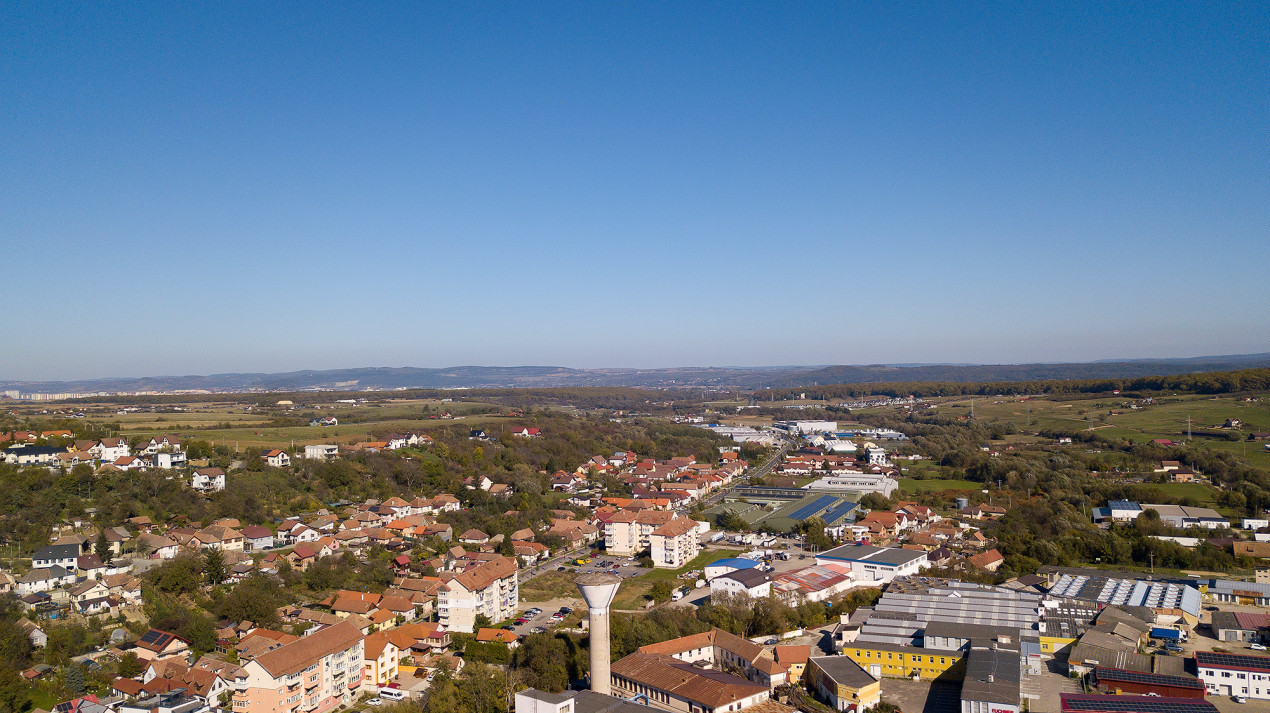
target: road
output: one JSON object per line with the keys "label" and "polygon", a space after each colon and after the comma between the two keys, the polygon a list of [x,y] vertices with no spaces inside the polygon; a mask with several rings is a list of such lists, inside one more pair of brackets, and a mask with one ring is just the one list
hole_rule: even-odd
{"label": "road", "polygon": [[[533,567],[521,571],[519,581],[522,583],[548,571],[555,571],[557,567],[562,566],[583,555],[589,556],[592,546],[588,545],[558,555],[544,562],[540,562]],[[596,543],[595,547],[600,546]]]}
{"label": "road", "polygon": [[733,487],[746,484],[753,478],[761,478],[771,471],[780,461],[791,445],[790,441],[782,441],[780,446],[767,461],[757,469],[753,469],[728,488],[724,489],[704,500],[703,503],[706,507],[710,507],[723,500]]}

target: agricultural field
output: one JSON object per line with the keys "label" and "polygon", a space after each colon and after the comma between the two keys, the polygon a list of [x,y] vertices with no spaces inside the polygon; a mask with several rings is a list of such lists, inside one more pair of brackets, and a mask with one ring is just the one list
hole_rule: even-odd
{"label": "agricultural field", "polygon": [[[116,434],[130,438],[174,433],[219,444],[228,444],[239,450],[325,443],[348,445],[390,432],[420,431],[454,425],[475,428],[522,424],[525,418],[507,414],[506,407],[482,402],[443,402],[432,398],[359,404],[317,403],[292,406],[263,406],[238,402],[196,402],[158,405],[152,409],[116,411],[114,406],[85,404],[85,410],[95,418],[119,424]],[[341,423],[332,427],[307,426],[311,416],[335,416]],[[444,411],[452,414],[452,419],[428,418]]]}

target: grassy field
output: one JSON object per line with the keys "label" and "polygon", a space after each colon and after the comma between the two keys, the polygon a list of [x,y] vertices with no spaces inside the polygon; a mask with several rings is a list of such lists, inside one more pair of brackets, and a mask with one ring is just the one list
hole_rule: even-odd
{"label": "grassy field", "polygon": [[[506,414],[502,406],[477,402],[445,402],[433,399],[420,399],[361,404],[314,403],[292,408],[284,406],[258,406],[232,402],[169,404],[152,410],[119,412],[112,410],[86,408],[93,417],[120,423],[119,435],[130,437],[178,433],[188,438],[204,439],[219,444],[236,445],[238,450],[322,443],[351,444],[369,439],[372,434],[405,431],[423,431],[453,425],[465,427],[492,427],[522,423],[523,418]],[[315,414],[336,416],[341,424],[335,427],[285,426],[273,425],[276,419],[290,419]],[[442,410],[453,414],[453,419],[428,419]],[[479,412],[498,409],[490,414]]]}
{"label": "grassy field", "polygon": [[679,580],[678,575],[694,570],[701,570],[708,564],[717,560],[740,555],[744,550],[734,549],[716,549],[703,551],[685,566],[677,570],[657,569],[641,576],[627,579],[623,581],[611,607],[615,609],[633,610],[642,608],[649,599],[654,583],[658,581],[667,581],[673,585],[690,583],[685,580]]}
{"label": "grassy field", "polygon": [[[1104,437],[1129,440],[1140,443],[1156,439],[1168,439],[1179,443],[1186,440],[1189,417],[1191,430],[1196,433],[1190,445],[1229,452],[1256,467],[1270,468],[1270,454],[1261,443],[1243,440],[1251,432],[1270,432],[1270,396],[1258,395],[1249,400],[1242,396],[1213,396],[1190,395],[1157,397],[1153,403],[1145,404],[1118,395],[1090,397],[1076,395],[1069,398],[1018,397],[978,398],[960,397],[935,400],[938,413],[945,416],[961,416],[970,414],[972,401],[975,418],[984,425],[1011,424],[1023,431],[1093,431]],[[1242,421],[1241,428],[1228,430],[1221,428],[1228,418]],[[1234,435],[1241,440],[1234,441],[1208,436],[1202,432]]]}
{"label": "grassy field", "polygon": [[974,481],[945,479],[929,480],[900,479],[900,492],[915,494],[937,492],[948,490],[956,490],[977,491],[983,489],[986,485]]}
{"label": "grassy field", "polygon": [[575,580],[578,575],[570,571],[561,572],[557,571],[551,571],[540,575],[520,585],[519,589],[521,601],[538,602],[559,598],[579,597],[579,592],[575,584]]}
{"label": "grassy field", "polygon": [[1163,484],[1153,484],[1152,487],[1169,496],[1182,498],[1191,497],[1204,504],[1212,504],[1217,492],[1210,486],[1200,483],[1165,483]]}

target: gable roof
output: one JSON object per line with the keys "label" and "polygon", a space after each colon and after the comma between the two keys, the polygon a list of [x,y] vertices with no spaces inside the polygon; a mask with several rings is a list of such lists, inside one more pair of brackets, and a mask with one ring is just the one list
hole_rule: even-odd
{"label": "gable roof", "polygon": [[295,673],[315,663],[323,657],[352,647],[363,638],[361,631],[350,622],[342,621],[313,634],[258,656],[254,663],[258,664],[274,677]]}

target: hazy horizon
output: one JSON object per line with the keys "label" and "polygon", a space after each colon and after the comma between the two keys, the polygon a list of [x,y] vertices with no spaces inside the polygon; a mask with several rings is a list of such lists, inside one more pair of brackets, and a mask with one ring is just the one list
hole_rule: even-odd
{"label": "hazy horizon", "polygon": [[0,373],[0,382],[29,382],[34,383],[166,378],[201,377],[241,374],[278,374],[369,369],[426,369],[437,370],[471,368],[507,369],[536,368],[561,368],[581,370],[618,371],[693,369],[800,369],[811,370],[837,366],[859,367],[882,366],[899,368],[933,366],[1020,366],[1031,365],[1168,361],[1213,358],[1258,356],[1269,352],[1247,352],[1245,353],[1197,354],[1182,356],[1115,357],[1080,360],[1052,360],[1013,362],[1009,361],[987,361],[979,362],[957,361],[903,362],[886,361],[878,362],[791,364],[686,364],[651,366],[572,366],[564,364],[531,363],[485,364],[449,364],[437,366],[367,364],[354,366],[344,365],[318,368],[306,367],[266,370],[237,369],[200,372],[186,371],[163,373],[126,374],[38,379],[13,377]]}

